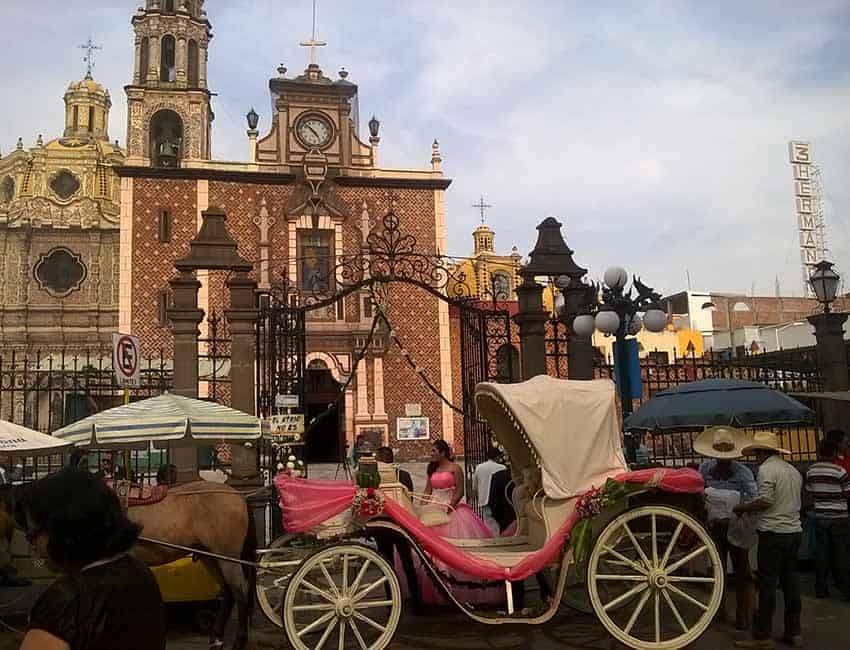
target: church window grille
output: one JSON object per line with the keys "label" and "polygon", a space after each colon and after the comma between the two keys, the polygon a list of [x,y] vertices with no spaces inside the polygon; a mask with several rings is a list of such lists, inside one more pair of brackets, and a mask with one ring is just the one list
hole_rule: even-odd
{"label": "church window grille", "polygon": [[373,319],[373,304],[371,296],[366,295],[363,299],[363,319]]}
{"label": "church window grille", "polygon": [[172,237],[172,227],[173,223],[171,211],[166,209],[160,211],[158,219],[158,241],[161,243],[167,243],[171,241]]}
{"label": "church window grille", "polygon": [[100,196],[108,198],[110,193],[109,190],[109,177],[107,167],[104,165],[98,165],[98,180],[99,192]]}
{"label": "church window grille", "polygon": [[188,43],[188,85],[193,88],[198,87],[199,83],[199,59],[198,46],[195,40],[190,40]]}
{"label": "church window grille", "polygon": [[85,280],[87,275],[87,269],[79,255],[64,247],[56,247],[40,257],[34,268],[34,276],[40,287],[55,297],[65,297],[79,288]]}
{"label": "church window grille", "polygon": [[69,199],[78,192],[81,186],[79,179],[68,170],[61,170],[49,181],[50,188],[60,199],[65,200]]}
{"label": "church window grille", "polygon": [[0,202],[8,204],[13,201],[15,194],[15,184],[14,179],[10,176],[6,176],[0,185]]}
{"label": "church window grille", "polygon": [[171,35],[166,35],[162,38],[161,45],[161,52],[160,81],[165,82],[173,82],[176,78],[176,45],[175,38]]}
{"label": "church window grille", "polygon": [[301,243],[299,271],[301,288],[308,292],[315,293],[327,292],[331,290],[331,235],[322,233],[306,235],[302,238]]}
{"label": "church window grille", "polygon": [[170,296],[168,289],[163,289],[157,292],[157,316],[158,324],[164,327],[168,325],[168,311]]}
{"label": "church window grille", "polygon": [[144,84],[147,80],[148,75],[150,42],[148,37],[143,37],[141,42],[140,63],[140,83]]}

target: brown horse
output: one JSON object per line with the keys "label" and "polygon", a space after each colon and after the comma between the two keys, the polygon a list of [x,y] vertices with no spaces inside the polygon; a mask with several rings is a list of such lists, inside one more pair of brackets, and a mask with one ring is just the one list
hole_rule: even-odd
{"label": "brown horse", "polygon": [[[142,535],[147,538],[187,547],[249,562],[256,561],[256,530],[244,496],[230,486],[201,481],[171,488],[163,500],[155,504],[130,507],[129,518],[143,526]],[[253,607],[256,572],[253,568],[233,562],[205,557],[199,557],[220,580],[224,589],[224,602],[211,632],[210,648],[223,648],[224,631],[234,606],[237,606],[238,628],[234,645],[234,650],[243,650],[246,645]],[[149,566],[156,566],[169,563],[188,554],[183,551],[139,540],[130,552]],[[14,505],[11,490],[0,490],[0,535],[10,531],[14,523]]]}

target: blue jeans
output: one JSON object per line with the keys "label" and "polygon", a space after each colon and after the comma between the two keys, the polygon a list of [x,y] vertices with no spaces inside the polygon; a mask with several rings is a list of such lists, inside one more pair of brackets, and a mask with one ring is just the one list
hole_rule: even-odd
{"label": "blue jeans", "polygon": [[844,597],[850,597],[850,576],[848,576],[848,547],[850,543],[850,519],[846,518],[839,519],[815,519],[815,528],[816,550],[815,556],[816,593],[825,595],[828,591],[829,572],[831,572],[837,587]]}

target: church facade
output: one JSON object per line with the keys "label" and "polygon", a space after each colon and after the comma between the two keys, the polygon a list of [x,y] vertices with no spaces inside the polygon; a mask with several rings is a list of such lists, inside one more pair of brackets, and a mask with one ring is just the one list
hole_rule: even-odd
{"label": "church facade", "polygon": [[[207,63],[212,31],[202,3],[150,0],[131,18],[135,32],[135,69],[126,90],[128,105],[126,162],[115,170],[120,178],[120,260],[118,276],[118,330],[140,336],[145,353],[172,355],[167,311],[174,260],[187,255],[205,210],[214,206],[227,212],[227,227],[263,293],[286,281],[307,292],[335,290],[332,270],[342,259],[363,252],[367,237],[384,232],[384,217],[391,209],[398,219],[398,231],[415,238],[418,254],[433,255],[446,250],[444,193],[451,182],[442,175],[439,145],[430,148],[430,165],[422,169],[383,169],[379,163],[380,123],[373,117],[366,137],[360,135],[358,88],[343,70],[332,80],[313,59],[301,74],[289,75],[283,66],[269,82],[273,108],[268,133],[259,134],[257,113],[249,112],[246,145],[249,156],[245,162],[216,161],[211,156],[212,95],[207,85]],[[386,309],[396,340],[405,342],[407,357],[391,345],[374,345],[355,369],[355,358],[372,325],[372,298],[364,291],[307,314],[308,403],[303,406],[309,419],[320,412],[344,389],[337,421],[320,433],[310,453],[316,461],[335,459],[362,434],[401,450],[403,456],[426,456],[432,438],[454,439],[453,411],[420,379],[423,372],[443,395],[453,395],[449,304],[417,287],[393,284]],[[209,317],[222,315],[228,304],[225,272],[200,272],[199,306],[208,316],[201,325],[202,337],[209,334]],[[416,369],[410,366],[409,354],[416,358]]]}

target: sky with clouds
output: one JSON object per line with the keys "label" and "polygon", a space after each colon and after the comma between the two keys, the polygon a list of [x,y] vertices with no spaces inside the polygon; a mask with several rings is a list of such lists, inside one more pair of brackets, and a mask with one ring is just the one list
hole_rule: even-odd
{"label": "sky with clouds", "polygon": [[[507,254],[515,244],[524,255],[534,246],[536,225],[546,216],[557,216],[578,262],[598,278],[607,265],[620,264],[666,293],[686,288],[689,273],[693,289],[734,290],[773,295],[777,275],[784,295],[800,295],[801,283],[788,140],[808,140],[824,175],[831,255],[841,270],[850,273],[850,8],[846,0],[703,2],[599,0],[595,2],[484,0],[318,0],[319,37],[327,41],[319,60],[329,77],[344,66],[359,86],[361,130],[373,112],[382,120],[381,163],[391,167],[429,167],[432,139],[441,142],[445,173],[454,180],[446,196],[451,254],[469,254],[478,214],[472,205],[482,193],[491,205],[487,220],[496,231],[496,247]],[[133,38],[130,18],[141,0],[31,0],[27,3],[1,0],[0,38],[5,99],[0,107],[0,149],[8,153],[20,135],[30,147],[39,133],[57,138],[63,123],[62,95],[69,81],[84,76],[81,45],[90,36],[103,47],[93,73],[113,94],[110,136],[123,142],[126,114],[123,87],[132,76]],[[210,49],[209,84],[215,96],[214,157],[240,161],[248,155],[244,115],[252,105],[261,115],[260,131],[268,131],[270,108],[268,80],[282,61],[293,74],[304,68],[308,55],[297,43],[310,32],[311,0],[206,0],[215,36]]]}

